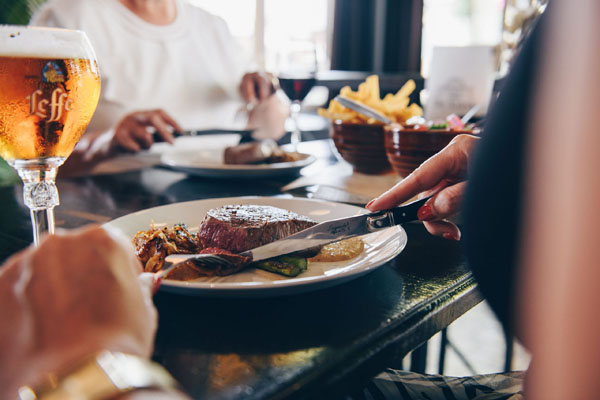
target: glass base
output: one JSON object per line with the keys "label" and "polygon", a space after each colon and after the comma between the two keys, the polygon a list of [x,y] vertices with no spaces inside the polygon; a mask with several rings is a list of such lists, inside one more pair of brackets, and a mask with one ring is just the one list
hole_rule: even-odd
{"label": "glass base", "polygon": [[41,236],[45,233],[54,234],[54,217],[53,210],[55,206],[59,205],[59,197],[55,182],[58,167],[64,162],[65,158],[57,157],[32,160],[12,160],[7,162],[17,171],[24,184],[23,191],[24,204],[30,209],[33,231],[34,244],[38,246]]}

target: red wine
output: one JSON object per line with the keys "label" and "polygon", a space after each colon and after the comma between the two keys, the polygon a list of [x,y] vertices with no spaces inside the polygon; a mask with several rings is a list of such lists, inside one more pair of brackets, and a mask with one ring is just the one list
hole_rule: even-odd
{"label": "red wine", "polygon": [[280,87],[288,97],[290,100],[294,101],[298,100],[299,101],[303,100],[315,84],[316,80],[314,76],[310,75],[280,75],[278,78]]}

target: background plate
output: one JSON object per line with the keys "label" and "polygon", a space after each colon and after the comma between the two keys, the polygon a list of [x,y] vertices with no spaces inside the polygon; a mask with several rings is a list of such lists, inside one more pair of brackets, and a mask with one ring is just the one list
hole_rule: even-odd
{"label": "background plate", "polygon": [[244,178],[248,177],[259,178],[263,178],[299,174],[300,170],[317,160],[313,155],[303,154],[304,158],[298,161],[268,164],[246,165],[231,165],[223,164],[223,157],[222,152],[212,150],[184,151],[175,151],[166,153],[161,156],[161,163],[174,169],[185,172],[189,174],[214,178]]}
{"label": "background plate", "polygon": [[[403,227],[397,226],[364,236],[365,249],[361,255],[351,260],[342,262],[320,263],[310,263],[307,271],[294,278],[288,278],[262,270],[250,268],[229,276],[205,278],[185,282],[166,280],[161,285],[160,290],[191,295],[237,297],[261,297],[292,294],[319,289],[339,284],[358,277],[377,268],[397,256],[405,247],[407,240]],[[129,237],[133,237],[138,231],[149,229],[151,222],[156,227],[171,226],[176,223],[187,223],[190,229],[195,232],[208,209],[230,204],[248,204],[269,205],[293,211],[318,221],[322,221],[360,214],[367,212],[362,208],[350,205],[309,199],[264,197],[234,197],[193,201],[173,204],[152,208],[127,215],[109,222],[105,225],[119,230]]]}

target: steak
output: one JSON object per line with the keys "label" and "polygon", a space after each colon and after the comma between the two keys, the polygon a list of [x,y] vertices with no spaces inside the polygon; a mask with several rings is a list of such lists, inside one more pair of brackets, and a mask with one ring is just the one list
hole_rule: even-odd
{"label": "steak", "polygon": [[165,279],[172,279],[185,281],[199,278],[200,277],[209,277],[230,275],[239,271],[245,267],[251,262],[251,258],[232,253],[223,249],[215,248],[206,248],[199,252],[202,254],[215,254],[230,261],[233,264],[227,265],[209,265],[205,264],[200,261],[187,261],[179,267],[174,269],[165,275]]}
{"label": "steak", "polygon": [[315,225],[316,222],[307,217],[285,210],[271,206],[257,205],[227,205],[222,207],[209,210],[200,225],[198,233],[198,238],[204,248],[220,248],[234,253],[238,253],[261,246],[288,236]]}

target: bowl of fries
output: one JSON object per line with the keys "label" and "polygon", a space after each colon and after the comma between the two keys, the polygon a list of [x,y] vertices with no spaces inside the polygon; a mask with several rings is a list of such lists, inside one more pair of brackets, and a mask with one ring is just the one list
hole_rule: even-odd
{"label": "bowl of fries", "polygon": [[[386,155],[385,142],[385,125],[378,121],[343,106],[333,99],[327,109],[318,109],[319,115],[331,120],[330,134],[339,157],[352,165],[355,171],[368,174],[379,174],[390,170],[391,166]],[[365,105],[384,115],[396,124],[402,124],[412,117],[422,115],[422,110],[417,104],[410,104],[409,96],[415,88],[415,82],[410,80],[395,94],[388,94],[382,99],[380,95],[379,80],[377,75],[372,75],[359,85],[355,92],[348,86],[341,89],[340,95],[349,98]]]}

